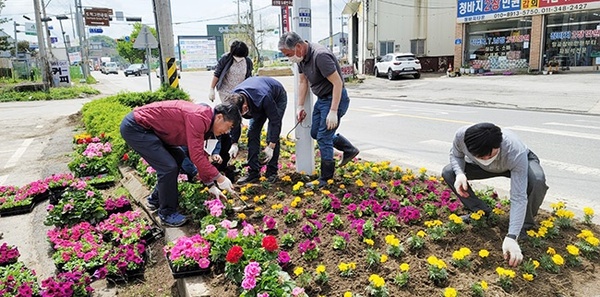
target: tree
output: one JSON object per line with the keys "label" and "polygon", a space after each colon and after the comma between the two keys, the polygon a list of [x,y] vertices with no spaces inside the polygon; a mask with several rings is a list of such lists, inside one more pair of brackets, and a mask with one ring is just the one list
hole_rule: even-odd
{"label": "tree", "polygon": [[[140,32],[142,28],[142,23],[136,23],[132,26],[134,27],[130,35],[130,41],[128,42],[123,39],[119,39],[117,42],[117,50],[120,56],[127,60],[131,63],[145,63],[145,50],[141,49],[137,49],[133,48],[133,45]],[[156,31],[154,28],[150,28],[150,32],[158,39]],[[154,49],[151,53],[152,56],[158,56],[158,50]]]}
{"label": "tree", "polygon": [[96,35],[98,36],[93,36],[89,37],[89,42],[93,42],[95,43],[99,42],[102,43],[102,47],[105,48],[116,48],[117,46],[117,42],[112,38],[108,36],[104,35]]}

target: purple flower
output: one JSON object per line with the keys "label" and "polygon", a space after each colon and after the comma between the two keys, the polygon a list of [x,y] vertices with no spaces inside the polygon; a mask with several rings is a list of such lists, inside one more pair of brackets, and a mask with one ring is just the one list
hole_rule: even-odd
{"label": "purple flower", "polygon": [[347,208],[348,211],[353,212],[357,209],[357,205],[353,203],[352,203],[348,205]]}
{"label": "purple flower", "polygon": [[326,220],[328,223],[332,223],[334,218],[336,214],[334,213],[328,213],[326,216]]}
{"label": "purple flower", "polygon": [[290,258],[289,254],[285,251],[280,251],[278,255],[278,262],[281,264],[285,264],[289,263],[290,259]]}
{"label": "purple flower", "polygon": [[277,222],[274,218],[269,216],[265,216],[264,218],[263,216],[263,221],[265,224],[267,230],[271,230],[276,228],[277,224]]}
{"label": "purple flower", "polygon": [[242,282],[242,288],[246,290],[252,290],[256,285],[256,279],[253,277],[246,277]]}
{"label": "purple flower", "polygon": [[261,272],[261,268],[259,263],[257,262],[251,262],[245,267],[244,272],[244,274],[246,278],[254,278],[259,276]]}

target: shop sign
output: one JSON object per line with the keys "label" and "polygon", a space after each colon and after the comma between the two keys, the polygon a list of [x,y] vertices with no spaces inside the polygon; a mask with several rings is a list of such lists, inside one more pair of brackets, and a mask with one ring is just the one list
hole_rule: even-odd
{"label": "shop sign", "polygon": [[600,0],[458,0],[457,9],[457,22],[461,23],[510,18],[544,14],[560,13],[600,8]]}
{"label": "shop sign", "polygon": [[293,0],[272,0],[272,6],[293,6]]}

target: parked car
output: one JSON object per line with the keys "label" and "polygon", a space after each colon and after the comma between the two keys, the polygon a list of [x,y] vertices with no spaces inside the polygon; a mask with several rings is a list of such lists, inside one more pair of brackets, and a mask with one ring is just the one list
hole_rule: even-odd
{"label": "parked car", "polygon": [[148,74],[149,72],[148,68],[143,64],[131,64],[124,72],[125,76],[128,77],[129,75],[140,76],[143,74]]}
{"label": "parked car", "polygon": [[101,68],[101,72],[104,74],[109,74],[111,73],[118,74],[118,66],[116,62],[106,62]]}
{"label": "parked car", "polygon": [[392,80],[396,78],[401,75],[412,75],[416,79],[421,77],[420,71],[422,67],[419,61],[414,54],[410,53],[392,53],[384,56],[378,59],[374,66],[374,75],[377,77],[382,76],[387,74],[388,79]]}

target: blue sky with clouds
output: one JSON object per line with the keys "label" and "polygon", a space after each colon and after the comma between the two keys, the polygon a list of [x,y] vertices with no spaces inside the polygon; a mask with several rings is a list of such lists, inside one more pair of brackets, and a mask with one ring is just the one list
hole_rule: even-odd
{"label": "blue sky with clouds", "polygon": [[[206,35],[206,24],[226,24],[237,23],[238,0],[171,0],[175,36],[180,35]],[[115,11],[123,11],[125,16],[131,16],[142,17],[142,23],[154,24],[152,0],[82,0],[83,7],[98,7],[111,8]],[[7,33],[13,37],[13,19],[18,23],[29,22],[21,16],[26,15],[33,19],[33,0],[5,0],[5,5],[0,14],[1,16],[12,20],[0,26]],[[312,16],[312,40],[316,41],[327,37],[329,33],[329,0],[311,0]],[[255,26],[259,28],[269,29],[278,27],[280,8],[271,6],[271,0],[254,0]],[[68,15],[71,7],[74,11],[74,0],[44,0],[46,4],[46,11],[49,16],[64,14]],[[112,21],[110,27],[102,27],[105,35],[115,38],[127,35],[132,31],[132,26],[125,22]],[[340,32],[340,14],[348,0],[332,0],[333,12],[333,33]],[[276,49],[277,36],[269,36],[264,41],[264,49]],[[50,23],[54,28],[51,32],[53,36],[58,36],[62,47],[62,41],[59,22],[55,20]],[[70,35],[72,40],[73,31],[70,20],[64,20],[63,24],[66,34]],[[249,11],[248,0],[240,0],[240,9],[242,16]],[[37,41],[36,36],[27,36],[23,33],[18,33],[18,40],[25,39],[32,41]]]}

